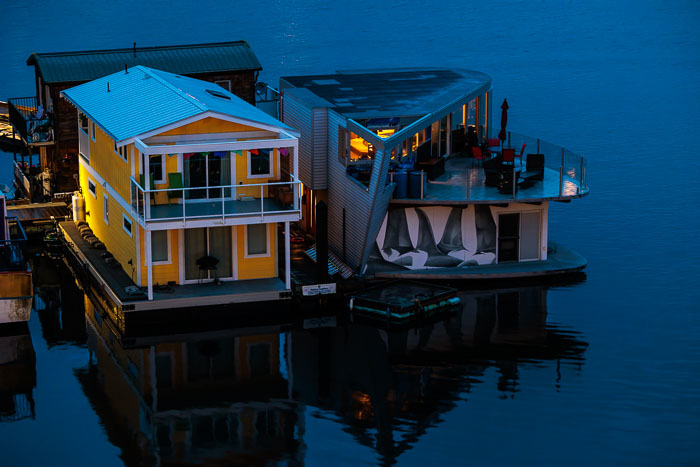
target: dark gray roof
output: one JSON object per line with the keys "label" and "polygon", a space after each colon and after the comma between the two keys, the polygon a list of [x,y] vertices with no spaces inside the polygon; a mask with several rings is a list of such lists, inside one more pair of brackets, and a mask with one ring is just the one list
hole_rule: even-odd
{"label": "dark gray roof", "polygon": [[341,71],[335,74],[327,75],[293,76],[280,78],[280,88],[285,92],[289,92],[306,103],[310,93],[328,102],[333,110],[354,120],[383,117],[416,117],[429,114],[462,97],[487,90],[492,79],[484,73],[468,70],[423,69],[401,69],[397,70],[385,70]]}
{"label": "dark gray roof", "polygon": [[246,41],[227,42],[191,45],[128,48],[120,49],[73,52],[45,53],[32,53],[27,61],[27,65],[37,65],[40,74],[45,83],[78,82],[90,81],[123,70],[126,65],[130,67],[141,65],[174,73],[184,75],[245,70],[262,70],[261,64]]}

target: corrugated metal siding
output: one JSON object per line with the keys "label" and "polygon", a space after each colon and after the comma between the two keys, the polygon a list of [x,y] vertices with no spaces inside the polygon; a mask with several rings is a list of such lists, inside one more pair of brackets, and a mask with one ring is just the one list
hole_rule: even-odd
{"label": "corrugated metal siding", "polygon": [[300,132],[298,161],[299,169],[299,179],[308,187],[312,189],[316,189],[313,185],[312,171],[313,149],[312,151],[313,138],[311,126],[311,109],[307,108],[300,102],[291,96],[285,95],[283,106],[283,122],[290,127],[294,128]]}
{"label": "corrugated metal siding", "polygon": [[343,259],[343,209],[345,209],[345,261],[356,270],[360,267],[370,214],[371,199],[367,190],[347,175],[345,166],[338,161],[338,126],[346,127],[345,118],[333,111],[328,111],[328,148],[327,153],[329,224],[329,245],[335,254]]}
{"label": "corrugated metal siding", "polygon": [[146,47],[134,48],[93,51],[41,54],[33,53],[27,61],[27,65],[37,65],[45,83],[90,81],[123,70],[126,64],[129,68],[138,65],[142,65],[179,74],[189,74],[210,73],[239,70],[261,70],[262,66],[247,42],[243,41],[193,45],[156,47]]}
{"label": "corrugated metal siding", "polygon": [[311,167],[312,173],[312,182],[314,190],[327,189],[327,168],[329,131],[328,124],[328,108],[314,108],[312,111],[312,126],[313,142]]}

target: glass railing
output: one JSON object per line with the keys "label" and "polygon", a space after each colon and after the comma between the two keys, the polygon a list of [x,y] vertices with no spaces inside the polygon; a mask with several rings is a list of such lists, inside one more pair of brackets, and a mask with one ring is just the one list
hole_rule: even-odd
{"label": "glass railing", "polygon": [[38,105],[36,97],[24,97],[20,98],[12,98],[8,99],[9,116],[11,123],[15,129],[22,137],[27,144],[32,145],[50,144],[54,142],[53,124],[54,126],[53,115]]}
{"label": "glass railing", "polygon": [[141,221],[171,221],[199,219],[256,216],[262,217],[274,214],[286,214],[296,212],[300,214],[299,181],[196,187],[172,188],[145,190],[135,179],[131,177],[131,200],[132,210]]}
{"label": "glass railing", "polygon": [[[411,199],[480,201],[518,199],[563,199],[576,197],[589,193],[586,178],[587,167],[585,158],[563,147],[543,140],[508,131],[507,139],[491,152],[484,149],[484,159],[476,159],[471,156],[463,157],[456,156],[446,162],[445,169],[446,174],[435,183],[427,182],[427,177],[419,177],[417,173],[409,171],[405,174],[390,173],[386,183],[396,183],[393,199]],[[515,155],[513,162],[503,162],[505,150]],[[418,184],[423,185],[423,189],[417,189]],[[400,186],[404,182],[406,187]]]}

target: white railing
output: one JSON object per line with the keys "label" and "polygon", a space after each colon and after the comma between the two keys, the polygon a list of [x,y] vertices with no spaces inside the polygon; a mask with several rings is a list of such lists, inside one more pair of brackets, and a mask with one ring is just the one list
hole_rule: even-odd
{"label": "white railing", "polygon": [[89,162],[90,154],[90,140],[89,136],[86,131],[79,127],[78,129],[79,139],[79,151]]}
{"label": "white railing", "polygon": [[131,204],[134,215],[143,222],[160,221],[183,221],[197,219],[204,219],[242,217],[263,217],[275,214],[301,214],[299,191],[300,181],[251,184],[227,185],[200,187],[169,188],[146,190],[134,178],[130,178],[131,186]]}

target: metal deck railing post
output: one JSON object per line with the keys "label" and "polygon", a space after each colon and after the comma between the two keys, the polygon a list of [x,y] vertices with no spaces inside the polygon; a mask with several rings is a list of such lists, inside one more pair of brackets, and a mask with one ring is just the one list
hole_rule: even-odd
{"label": "metal deck railing post", "polygon": [[264,185],[260,184],[260,191],[261,209],[261,220],[264,220],[264,216],[263,191],[263,186]]}
{"label": "metal deck railing post", "polygon": [[559,196],[561,197],[563,193],[563,182],[564,162],[564,148],[562,147],[561,157],[560,174],[560,185]]}

